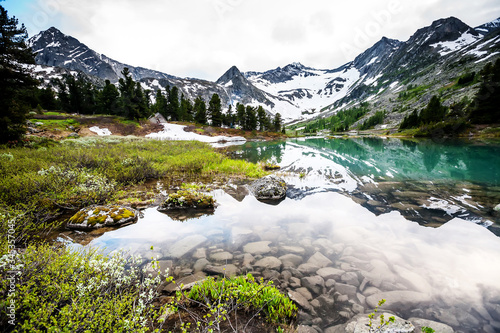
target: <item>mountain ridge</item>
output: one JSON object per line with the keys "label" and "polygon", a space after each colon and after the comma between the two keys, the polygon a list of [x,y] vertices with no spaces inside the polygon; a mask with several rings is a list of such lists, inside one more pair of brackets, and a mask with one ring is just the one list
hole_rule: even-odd
{"label": "mountain ridge", "polygon": [[[328,115],[355,104],[367,101],[375,104],[379,102],[393,110],[396,106],[386,105],[384,96],[391,92],[393,96],[407,85],[409,77],[414,76],[417,83],[423,71],[448,74],[455,71],[444,67],[466,59],[466,68],[475,69],[474,62],[479,62],[488,57],[492,60],[498,56],[497,50],[500,40],[495,34],[500,33],[500,19],[486,23],[476,28],[471,27],[455,17],[451,17],[433,21],[431,25],[419,29],[405,42],[384,37],[349,62],[334,69],[315,69],[299,63],[294,63],[263,72],[242,72],[235,66],[230,67],[216,82],[190,78],[182,78],[141,67],[128,66],[94,51],[73,37],[65,35],[53,27],[29,39],[29,44],[36,53],[37,65],[61,67],[95,76],[103,80],[108,79],[116,84],[124,67],[128,67],[134,79],[141,82],[144,87],[154,91],[158,89],[165,90],[166,86],[176,85],[187,98],[193,99],[199,95],[208,100],[213,93],[218,93],[225,107],[239,102],[255,106],[261,105],[269,112],[273,114],[280,112],[286,121],[295,121]],[[446,77],[451,75],[437,74]],[[434,64],[435,69],[429,69]],[[437,67],[443,67],[440,72]]]}

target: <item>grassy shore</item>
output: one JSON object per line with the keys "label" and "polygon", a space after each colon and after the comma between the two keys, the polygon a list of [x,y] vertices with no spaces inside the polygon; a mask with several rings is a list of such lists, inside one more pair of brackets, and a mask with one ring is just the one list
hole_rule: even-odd
{"label": "grassy shore", "polygon": [[[92,204],[102,204],[123,201],[136,186],[152,180],[170,180],[178,178],[199,179],[232,178],[258,178],[266,174],[261,166],[238,160],[232,160],[203,143],[195,142],[159,141],[136,138],[110,137],[102,138],[88,137],[57,142],[43,138],[33,138],[20,144],[0,147],[0,224],[2,231],[0,238],[0,332],[21,332],[100,331],[143,332],[162,331],[166,311],[178,311],[174,303],[160,307],[154,301],[158,295],[161,279],[150,277],[138,267],[144,265],[144,260],[119,254],[112,257],[104,256],[92,250],[78,253],[63,247],[44,244],[44,238],[48,231],[62,227],[57,217]],[[264,304],[271,300],[263,299]]]}
{"label": "grassy shore", "polygon": [[63,213],[76,210],[92,204],[104,204],[123,198],[126,189],[149,180],[181,177],[200,178],[204,179],[217,176],[258,178],[266,173],[257,165],[237,160],[232,160],[203,143],[194,142],[157,141],[138,138],[89,138],[71,139],[55,142],[43,139],[26,143],[24,147],[0,147],[0,210],[4,221],[17,218],[16,231],[17,245],[21,245],[36,235],[40,235],[44,230],[60,227],[54,222],[56,217]]}

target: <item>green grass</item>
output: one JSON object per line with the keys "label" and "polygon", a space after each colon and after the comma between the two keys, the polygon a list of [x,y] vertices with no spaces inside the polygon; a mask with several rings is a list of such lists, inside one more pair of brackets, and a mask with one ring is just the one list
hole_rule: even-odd
{"label": "green grass", "polygon": [[399,93],[398,99],[402,101],[406,101],[410,100],[414,98],[417,98],[423,95],[426,90],[431,86],[429,85],[424,85],[420,86],[408,85],[407,90]]}
{"label": "green grass", "polygon": [[70,118],[71,119],[33,119],[32,122],[39,122],[44,124],[37,127],[44,130],[53,130],[58,129],[62,130],[65,129],[70,126],[74,126],[75,127],[80,125],[78,121],[74,119]]}
{"label": "green grass", "polygon": [[[188,292],[178,291],[176,297],[171,305],[174,310],[184,310],[191,314],[191,320],[182,323],[181,327],[183,332],[199,331],[206,332],[219,331],[219,327],[230,326],[235,331],[244,330],[247,323],[243,314],[249,314],[248,318],[266,322],[278,331],[283,331],[283,327],[287,328],[297,317],[298,309],[288,296],[284,295],[273,285],[272,281],[264,283],[263,279],[256,281],[252,274],[229,278],[217,278],[209,277],[197,284]],[[198,313],[193,312],[193,307],[199,309]]]}
{"label": "green grass", "polygon": [[121,201],[125,199],[120,191],[130,186],[154,179],[165,179],[188,176],[192,178],[209,179],[220,176],[227,177],[260,177],[266,174],[260,166],[239,160],[231,160],[222,154],[214,151],[209,145],[198,142],[159,141],[153,140],[109,137],[105,138],[93,138],[71,139],[45,146],[25,144],[29,147],[41,147],[37,148],[0,147],[0,214],[7,217],[0,220],[0,224],[5,224],[7,220],[17,219],[19,223],[17,230],[19,242],[29,239],[31,235],[41,234],[44,229],[57,226],[52,221],[63,212],[74,210],[93,204],[106,204],[114,201],[119,193]]}

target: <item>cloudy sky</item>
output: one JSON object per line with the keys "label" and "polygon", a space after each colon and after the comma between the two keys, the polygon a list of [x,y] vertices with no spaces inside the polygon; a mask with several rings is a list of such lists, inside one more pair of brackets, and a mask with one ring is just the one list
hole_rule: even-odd
{"label": "cloudy sky", "polygon": [[215,80],[234,64],[242,71],[263,71],[296,62],[315,68],[335,68],[349,61],[384,36],[405,41],[419,28],[429,25],[436,19],[454,16],[474,27],[500,17],[500,0],[421,0],[417,1],[397,0],[316,0],[302,1],[280,0],[64,0],[7,0],[1,3],[8,10],[9,16],[15,16],[26,25],[30,36],[53,26],[78,39],[94,50],[129,65],[146,67],[182,77],[193,77]]}

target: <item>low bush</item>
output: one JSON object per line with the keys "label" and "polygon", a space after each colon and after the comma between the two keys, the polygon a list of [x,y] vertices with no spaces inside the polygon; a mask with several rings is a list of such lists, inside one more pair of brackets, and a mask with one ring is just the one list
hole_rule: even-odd
{"label": "low bush", "polygon": [[[43,244],[43,246],[30,246],[16,256],[3,255],[0,259],[0,293],[1,297],[0,306],[1,313],[0,330],[4,332],[151,332],[153,323],[159,318],[160,310],[153,307],[153,301],[157,294],[157,287],[160,282],[160,277],[146,276],[139,266],[143,259],[117,254],[109,257],[94,251],[76,252],[66,248],[58,249]],[[20,274],[14,275],[15,283],[15,292],[10,294],[11,263],[15,261]],[[12,303],[15,308],[15,327],[7,315],[8,307]]]}
{"label": "low bush", "polygon": [[280,330],[282,325],[288,326],[295,320],[298,311],[297,307],[288,297],[283,294],[270,282],[256,281],[252,275],[229,278],[223,278],[215,279],[210,277],[195,286],[188,292],[178,291],[173,305],[175,309],[179,309],[190,314],[189,320],[182,322],[180,326],[184,332],[199,331],[212,331],[221,332],[224,325],[230,327],[235,331],[246,331],[247,327],[253,325],[252,321],[264,321]]}

